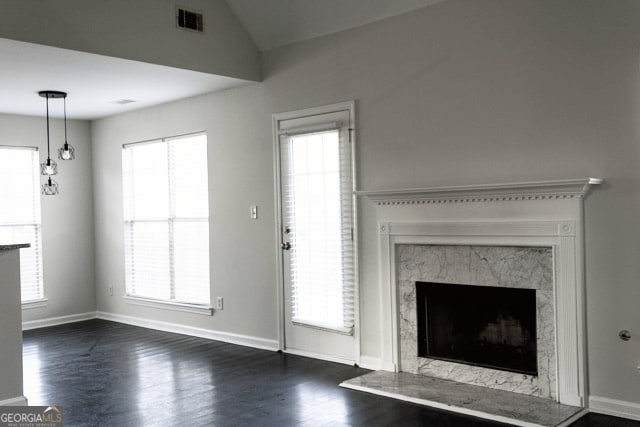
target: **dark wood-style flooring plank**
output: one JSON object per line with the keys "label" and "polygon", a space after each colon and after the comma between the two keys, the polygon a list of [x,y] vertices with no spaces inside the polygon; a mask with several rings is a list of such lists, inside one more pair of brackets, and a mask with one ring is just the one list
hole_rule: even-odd
{"label": "dark wood-style flooring plank", "polygon": [[[302,357],[255,349],[100,320],[92,320],[24,332],[24,350],[25,394],[31,405],[60,405],[63,409],[65,426],[269,426],[362,426],[497,427],[503,424],[450,413],[338,387],[342,381],[369,372],[363,369]],[[639,422],[592,414],[574,423],[572,427],[640,427]]]}

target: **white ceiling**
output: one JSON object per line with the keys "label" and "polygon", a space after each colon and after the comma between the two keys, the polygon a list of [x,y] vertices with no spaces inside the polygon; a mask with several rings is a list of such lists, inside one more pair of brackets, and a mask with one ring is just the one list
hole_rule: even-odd
{"label": "white ceiling", "polygon": [[[247,81],[204,73],[63,49],[5,39],[0,39],[0,113],[45,116],[45,99],[37,95],[40,90],[53,90],[67,92],[67,114],[69,118],[90,120],[192,96],[224,89],[246,83]],[[51,117],[63,117],[63,106],[61,100],[49,100]],[[114,103],[125,99],[136,101],[123,105]]]}
{"label": "white ceiling", "polygon": [[445,0],[226,0],[240,20],[260,50],[267,50],[284,45],[356,27],[440,2]]}
{"label": "white ceiling", "polygon": [[[45,100],[37,95],[40,90],[67,91],[67,114],[69,118],[90,120],[232,87],[246,83],[242,80],[169,67],[63,49],[0,38],[0,113],[41,116],[45,115]],[[263,50],[355,27],[439,2],[443,0],[227,0],[259,48]],[[50,116],[62,117],[61,101],[50,100]],[[134,100],[133,104],[117,104],[122,100]]]}

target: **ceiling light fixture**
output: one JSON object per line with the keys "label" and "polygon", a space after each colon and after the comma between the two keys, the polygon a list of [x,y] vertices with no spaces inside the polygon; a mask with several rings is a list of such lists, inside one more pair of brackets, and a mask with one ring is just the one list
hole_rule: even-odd
{"label": "ceiling light fixture", "polygon": [[[50,137],[49,114],[49,98],[53,99],[66,98],[67,94],[65,92],[55,91],[40,91],[39,96],[46,98],[46,118],[47,140],[47,159],[41,165],[41,174],[49,176],[47,180],[42,186],[42,194],[47,195],[54,195],[58,194],[58,183],[50,177],[57,174],[57,163],[50,158]],[[65,112],[65,129],[66,127],[66,110]]]}

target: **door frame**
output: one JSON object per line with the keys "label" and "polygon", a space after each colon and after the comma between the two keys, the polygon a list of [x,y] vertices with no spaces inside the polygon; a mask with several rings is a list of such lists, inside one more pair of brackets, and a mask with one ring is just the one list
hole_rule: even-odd
{"label": "door frame", "polygon": [[[287,308],[284,303],[285,293],[284,266],[283,268],[284,259],[281,244],[283,221],[282,217],[280,141],[279,122],[304,117],[331,113],[345,110],[349,112],[349,135],[351,146],[351,158],[353,218],[354,268],[354,300],[355,298],[353,337],[354,341],[354,362],[359,366],[361,357],[360,326],[359,270],[358,255],[358,218],[357,199],[355,195],[357,174],[356,169],[356,163],[355,100],[327,105],[280,113],[272,114],[274,181],[275,211],[275,236],[277,289],[278,351],[287,352],[285,346],[285,312]],[[304,353],[305,355],[319,359],[341,363],[345,363],[344,359],[334,358],[325,355]]]}

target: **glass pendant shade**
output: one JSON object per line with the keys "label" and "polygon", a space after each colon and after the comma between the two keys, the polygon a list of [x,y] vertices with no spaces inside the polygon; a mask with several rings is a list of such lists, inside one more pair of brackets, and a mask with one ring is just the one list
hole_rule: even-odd
{"label": "glass pendant shade", "polygon": [[65,143],[62,147],[58,149],[58,158],[62,160],[71,160],[75,159],[75,149],[72,145],[65,142]]}
{"label": "glass pendant shade", "polygon": [[66,106],[66,93],[63,98],[64,104],[64,122],[65,138],[65,142],[63,146],[58,149],[58,153],[59,159],[64,160],[71,160],[75,159],[75,150],[72,145],[68,144],[67,137],[67,129]]}
{"label": "glass pendant shade", "polygon": [[57,163],[49,158],[47,158],[41,165],[41,175],[49,175],[49,176],[57,174]]}
{"label": "glass pendant shade", "polygon": [[59,191],[58,190],[58,183],[54,180],[52,180],[50,176],[47,181],[42,186],[42,194],[45,195],[57,195]]}

